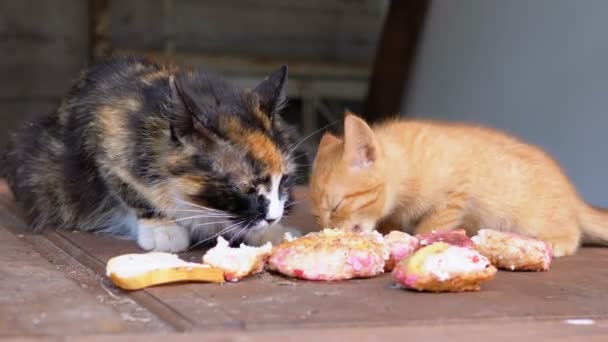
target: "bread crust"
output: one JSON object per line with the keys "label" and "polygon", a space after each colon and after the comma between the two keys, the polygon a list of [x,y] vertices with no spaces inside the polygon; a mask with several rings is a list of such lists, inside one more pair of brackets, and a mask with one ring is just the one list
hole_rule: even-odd
{"label": "bread crust", "polygon": [[171,283],[184,282],[211,282],[220,283],[224,282],[224,275],[222,270],[212,267],[173,267],[169,268],[152,270],[133,277],[120,277],[113,273],[108,273],[113,284],[125,290],[137,290],[152,286]]}

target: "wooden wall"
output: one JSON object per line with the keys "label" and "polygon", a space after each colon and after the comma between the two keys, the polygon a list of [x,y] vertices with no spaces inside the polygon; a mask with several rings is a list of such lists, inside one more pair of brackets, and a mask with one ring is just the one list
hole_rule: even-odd
{"label": "wooden wall", "polygon": [[[109,45],[116,51],[125,50],[129,52],[173,53],[178,62],[203,65],[237,79],[257,81],[263,75],[280,64],[288,62],[291,67],[291,93],[309,96],[312,100],[331,98],[359,101],[365,94],[365,88],[388,0],[114,0],[107,0],[107,33]],[[79,72],[87,63],[91,53],[89,0],[0,0],[0,146],[4,146],[10,132],[27,118],[53,110]],[[318,121],[314,120],[306,124],[304,131],[313,130]],[[195,56],[194,62],[189,62]]]}
{"label": "wooden wall", "polygon": [[207,54],[225,54],[243,57],[296,59],[340,63],[359,63],[368,64],[372,60],[386,4],[383,0],[241,0],[181,0],[177,1],[157,0],[111,0],[109,7],[111,16],[110,31],[112,44],[119,48],[163,49],[166,38],[174,40],[176,50],[184,52],[203,52]]}
{"label": "wooden wall", "polygon": [[76,0],[55,0],[51,1],[29,0],[0,0],[0,143],[3,147],[7,140],[8,134],[27,118],[37,114],[51,111],[69,87],[78,72],[86,64],[88,53],[88,1]]}

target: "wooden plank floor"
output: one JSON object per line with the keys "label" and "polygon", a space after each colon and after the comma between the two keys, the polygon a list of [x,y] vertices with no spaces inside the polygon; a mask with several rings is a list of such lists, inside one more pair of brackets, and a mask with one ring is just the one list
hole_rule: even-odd
{"label": "wooden plank floor", "polygon": [[[213,340],[258,340],[281,337],[287,340],[308,340],[319,337],[331,339],[372,337],[376,338],[425,337],[441,340],[488,338],[507,340],[515,338],[545,338],[555,340],[568,340],[574,337],[584,337],[590,340],[608,340],[608,248],[583,248],[577,256],[557,259],[549,273],[520,273],[502,272],[479,293],[449,294],[432,294],[408,292],[396,287],[388,274],[372,279],[330,283],[295,281],[271,274],[256,275],[239,283],[219,284],[184,284],[164,286],[128,293],[113,288],[104,275],[105,261],[114,255],[139,251],[134,243],[81,233],[48,231],[41,235],[30,235],[5,186],[0,187],[0,337],[30,337],[53,336],[78,340],[115,339],[144,340],[174,338],[204,337]],[[196,250],[181,256],[187,260],[199,260],[204,251]],[[304,207],[296,216],[298,222],[311,226]]]}

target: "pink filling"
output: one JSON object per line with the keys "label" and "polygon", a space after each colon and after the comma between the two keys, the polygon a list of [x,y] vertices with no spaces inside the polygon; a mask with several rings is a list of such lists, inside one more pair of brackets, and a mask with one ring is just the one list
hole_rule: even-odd
{"label": "pink filling", "polygon": [[417,277],[418,276],[413,275],[409,275],[405,277],[404,281],[403,281],[405,285],[410,286],[411,286],[416,283]]}
{"label": "pink filling", "polygon": [[347,263],[351,265],[351,266],[355,272],[360,272],[364,270],[369,270],[373,265],[373,260],[372,256],[368,254],[363,254],[365,255],[357,254],[359,255],[354,255],[349,257],[347,261]]}
{"label": "pink filling", "polygon": [[466,235],[466,231],[462,229],[456,229],[456,230],[440,232],[434,232],[416,235],[420,243],[420,247],[430,245],[436,242],[445,242],[452,245],[469,248],[473,247],[474,245],[471,239]]}
{"label": "pink filling", "polygon": [[391,253],[391,258],[397,261],[399,261],[410,255],[413,251],[414,252],[417,246],[414,246],[410,245],[408,246],[399,246],[392,249],[390,255]]}

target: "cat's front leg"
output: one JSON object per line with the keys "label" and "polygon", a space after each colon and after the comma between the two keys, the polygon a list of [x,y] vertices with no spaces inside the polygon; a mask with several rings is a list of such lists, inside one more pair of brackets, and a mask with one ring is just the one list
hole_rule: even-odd
{"label": "cat's front leg", "polygon": [[270,242],[274,245],[280,244],[283,240],[284,242],[285,233],[290,233],[294,237],[300,237],[302,234],[300,230],[294,227],[284,225],[280,223],[276,223],[268,228],[252,231],[247,234],[244,241],[247,245],[256,246],[260,246],[268,242]]}
{"label": "cat's front leg", "polygon": [[161,219],[138,219],[138,227],[137,242],[139,246],[145,250],[150,251],[165,252],[176,253],[186,251],[190,245],[190,234],[188,229],[175,224],[166,222]]}

